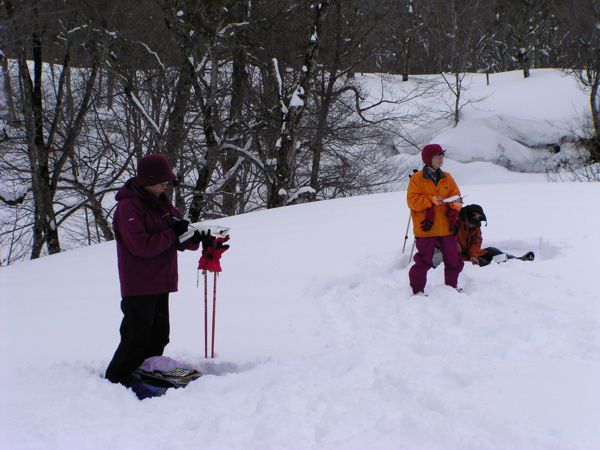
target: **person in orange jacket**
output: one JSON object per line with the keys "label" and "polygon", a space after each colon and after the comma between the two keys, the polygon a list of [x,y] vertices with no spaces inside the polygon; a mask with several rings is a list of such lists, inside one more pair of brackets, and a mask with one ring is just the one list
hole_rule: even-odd
{"label": "person in orange jacket", "polygon": [[443,164],[445,150],[438,144],[427,144],[421,152],[425,167],[411,176],[407,192],[407,203],[410,208],[417,251],[414,257],[414,264],[409,271],[410,285],[414,294],[424,293],[428,271],[432,266],[432,260],[435,248],[439,247],[443,256],[444,264],[445,284],[458,290],[458,277],[463,268],[464,264],[459,255],[459,246],[454,233],[458,224],[458,214],[461,204],[457,200],[449,204],[443,201],[456,196],[460,198],[460,191],[452,176],[448,173],[441,170]]}

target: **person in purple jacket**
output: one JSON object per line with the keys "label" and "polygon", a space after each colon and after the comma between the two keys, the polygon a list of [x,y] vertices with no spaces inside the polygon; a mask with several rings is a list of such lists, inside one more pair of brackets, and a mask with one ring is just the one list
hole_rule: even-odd
{"label": "person in purple jacket", "polygon": [[164,193],[168,183],[176,179],[166,158],[159,154],[148,154],[138,161],[137,176],[128,180],[116,195],[117,205],[113,220],[117,250],[123,317],[120,329],[121,341],[106,371],[105,377],[112,382],[130,386],[130,377],[133,371],[141,365],[144,360],[152,356],[160,356],[169,341],[170,330],[168,301],[170,292],[176,292],[178,287],[177,250],[197,250],[205,236],[197,231],[182,244],[178,238],[188,230],[189,221],[183,220],[181,213],[173,206]]}

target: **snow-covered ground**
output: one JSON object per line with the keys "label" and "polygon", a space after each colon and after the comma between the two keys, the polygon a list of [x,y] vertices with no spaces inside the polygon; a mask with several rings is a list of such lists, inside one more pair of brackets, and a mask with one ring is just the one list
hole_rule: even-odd
{"label": "snow-covered ground", "polygon": [[221,221],[232,227],[232,249],[223,256],[224,274],[219,278],[216,345],[217,359],[203,359],[202,290],[195,287],[197,253],[180,254],[180,292],[171,296],[172,336],[166,354],[200,368],[206,375],[183,390],[171,391],[164,397],[139,402],[132,392],[103,380],[102,374],[117,344],[120,312],[114,243],[107,243],[0,269],[1,449],[187,449],[192,448],[285,449],[596,449],[600,447],[600,299],[594,259],[600,251],[597,235],[599,184],[531,183],[465,185],[469,202],[483,204],[489,220],[484,242],[518,254],[531,249],[538,255],[534,262],[513,261],[484,268],[466,265],[460,279],[464,295],[444,286],[441,267],[430,273],[427,299],[411,296],[407,274],[408,252],[401,252],[407,217],[404,191],[338,200],[237,216]]}
{"label": "snow-covered ground", "polygon": [[[600,449],[600,303],[596,258],[600,251],[598,235],[600,183],[548,183],[540,170],[552,155],[542,145],[559,141],[565,130],[573,130],[588,103],[573,81],[557,71],[535,71],[528,81],[513,73],[493,75],[491,87],[484,86],[484,75],[472,75],[470,94],[482,100],[466,107],[458,128],[442,120],[410,131],[416,142],[439,142],[449,150],[444,168],[453,174],[468,202],[482,205],[489,220],[483,242],[517,254],[532,250],[537,254],[534,262],[513,261],[484,268],[467,265],[460,277],[463,295],[444,286],[442,268],[429,272],[428,298],[412,297],[407,276],[411,238],[403,255],[402,248],[408,215],[404,191],[329,201],[237,216],[219,221],[232,228],[231,250],[225,254],[218,290],[216,360],[204,360],[202,290],[196,287],[197,252],[180,254],[180,291],[171,296],[171,341],[165,354],[199,368],[205,375],[184,390],[170,391],[165,397],[139,401],[132,392],[101,378],[116,347],[121,316],[114,242],[106,243],[0,269],[0,449],[398,449]],[[421,165],[416,150],[407,147],[395,158],[412,166]]]}

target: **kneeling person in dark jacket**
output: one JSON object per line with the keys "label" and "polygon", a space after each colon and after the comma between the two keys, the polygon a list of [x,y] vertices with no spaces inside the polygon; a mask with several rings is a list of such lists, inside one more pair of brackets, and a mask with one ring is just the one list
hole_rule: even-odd
{"label": "kneeling person in dark jacket", "polygon": [[533,252],[528,252],[522,256],[518,257],[504,252],[494,247],[481,248],[482,243],[481,222],[488,221],[480,205],[472,204],[463,207],[460,212],[456,235],[460,248],[460,256],[463,261],[470,261],[473,265],[486,266],[493,260],[499,262],[503,262],[509,259],[520,259],[526,261],[532,261],[535,256]]}
{"label": "kneeling person in dark jacket", "polygon": [[129,386],[131,373],[148,357],[162,355],[165,347],[169,342],[170,329],[168,300],[170,292],[177,292],[178,285],[177,251],[197,250],[204,236],[197,231],[185,243],[180,243],[179,237],[187,231],[189,223],[182,218],[182,214],[173,206],[164,193],[169,182],[176,179],[166,158],[159,154],[149,154],[140,159],[137,169],[137,176],[127,181],[116,195],[117,205],[113,221],[117,250],[123,317],[120,329],[121,341],[106,371],[106,379]]}

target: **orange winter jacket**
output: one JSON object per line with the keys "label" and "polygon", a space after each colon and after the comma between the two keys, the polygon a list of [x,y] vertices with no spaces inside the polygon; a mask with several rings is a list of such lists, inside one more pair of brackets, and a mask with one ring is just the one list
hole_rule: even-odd
{"label": "orange winter jacket", "polygon": [[[416,237],[425,237],[446,236],[452,234],[447,216],[446,216],[449,206],[445,204],[434,206],[431,200],[431,196],[438,196],[444,199],[460,194],[459,188],[453,178],[449,173],[440,171],[441,176],[437,186],[428,174],[421,170],[413,175],[410,180],[407,192],[407,204],[410,209],[413,223],[413,232]],[[426,210],[433,206],[435,209],[435,219],[432,228],[428,231],[423,231],[420,224],[425,218],[426,214]]]}

